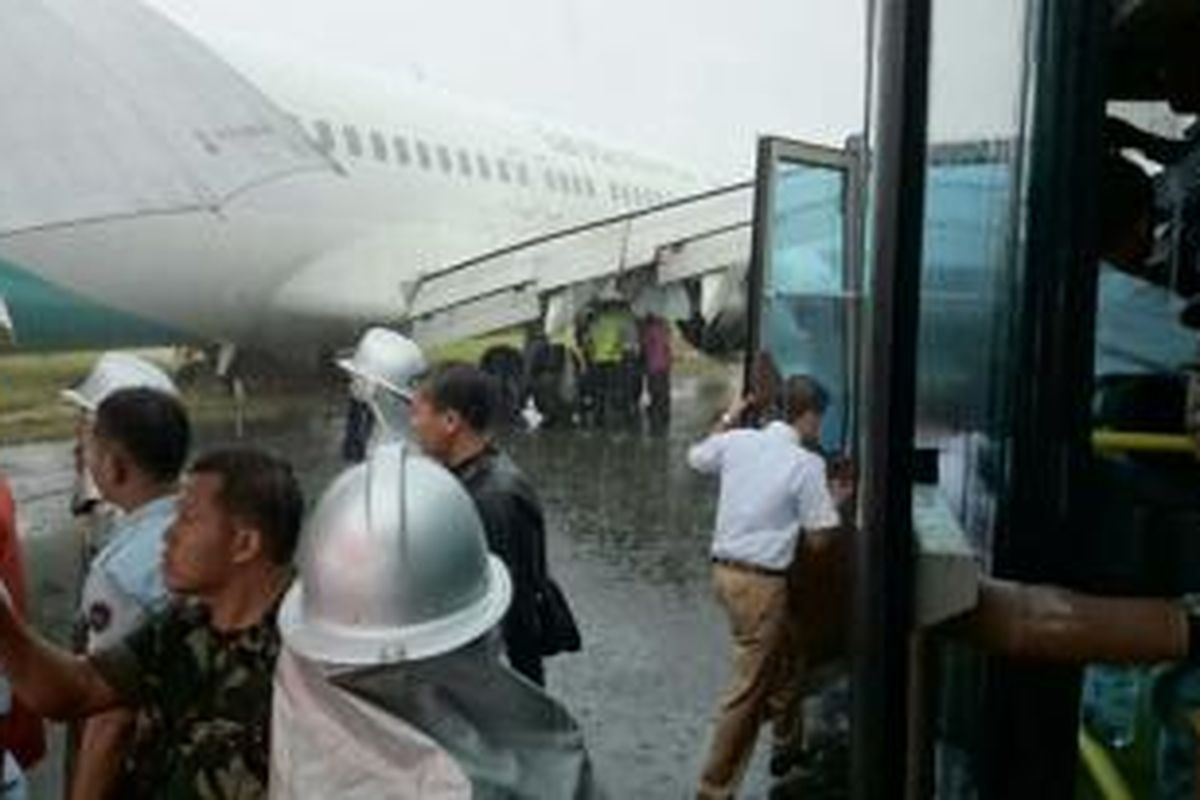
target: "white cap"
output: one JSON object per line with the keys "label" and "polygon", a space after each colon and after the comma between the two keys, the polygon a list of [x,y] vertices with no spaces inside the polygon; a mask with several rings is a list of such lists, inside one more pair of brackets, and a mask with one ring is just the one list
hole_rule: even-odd
{"label": "white cap", "polygon": [[405,399],[411,399],[413,382],[427,372],[427,363],[421,350],[413,341],[394,331],[385,328],[375,327],[366,331],[360,339],[351,358],[337,359],[337,366],[351,375],[373,385],[377,385]]}
{"label": "white cap", "polygon": [[84,411],[95,412],[107,397],[120,390],[134,388],[150,388],[176,397],[180,394],[173,381],[163,370],[146,360],[130,354],[121,352],[107,352],[100,357],[88,375],[76,385],[61,392],[62,398]]}

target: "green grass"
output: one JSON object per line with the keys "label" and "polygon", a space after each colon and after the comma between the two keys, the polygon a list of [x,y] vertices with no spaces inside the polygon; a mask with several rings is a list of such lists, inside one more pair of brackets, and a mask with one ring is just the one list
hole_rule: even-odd
{"label": "green grass", "polygon": [[[80,351],[61,353],[11,353],[0,355],[0,444],[67,438],[73,434],[77,411],[60,398],[60,391],[79,382],[93,366],[101,352]],[[318,385],[298,391],[294,383],[274,384],[259,380],[248,394],[243,416],[248,423],[267,422],[285,417],[289,412],[324,395],[330,388]],[[184,399],[194,422],[200,426],[232,421],[236,410],[233,399],[220,383],[214,380],[201,380],[198,385],[184,389]],[[524,335],[520,328],[430,348],[427,353],[431,362],[458,361],[477,363],[489,348],[500,345],[523,349]],[[693,349],[676,335],[674,372],[678,376],[702,377],[710,381],[724,383],[737,373],[737,367],[713,359]],[[181,362],[177,353],[169,349],[136,351],[173,374]],[[570,336],[561,336],[555,340],[570,344]]]}
{"label": "green grass", "polygon": [[[84,378],[100,354],[96,352],[70,352],[50,354],[11,354],[0,356],[0,444],[61,439],[73,435],[77,411],[60,398],[60,392]],[[217,381],[202,381],[200,385],[184,389],[184,401],[195,425],[201,426],[232,421],[236,411],[233,397]],[[283,389],[250,392],[246,400],[243,418],[249,423],[267,422],[278,419],[319,393],[295,393]],[[138,352],[173,374],[179,360],[168,349]]]}

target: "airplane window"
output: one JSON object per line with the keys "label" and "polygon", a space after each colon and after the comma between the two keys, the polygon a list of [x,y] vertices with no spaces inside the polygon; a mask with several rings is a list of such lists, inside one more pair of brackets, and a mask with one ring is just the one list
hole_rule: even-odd
{"label": "airplane window", "polygon": [[595,185],[593,181],[590,177],[585,177],[584,181],[584,185],[586,193],[589,197],[594,197],[596,194],[596,190]]}
{"label": "airplane window", "polygon": [[463,176],[468,177],[472,176],[472,163],[470,155],[466,150],[458,150],[458,160],[459,170]]}
{"label": "airplane window", "polygon": [[508,162],[502,159],[497,161],[497,175],[500,181],[506,183],[510,182],[511,179]]}
{"label": "airplane window", "polygon": [[373,154],[376,159],[380,161],[386,161],[388,156],[388,149],[386,141],[383,135],[377,131],[373,131],[370,137]]}
{"label": "airplane window", "polygon": [[403,166],[411,162],[411,157],[407,142],[402,136],[397,136],[393,138],[393,143],[397,161]]}
{"label": "airplane window", "polygon": [[524,163],[518,163],[516,167],[517,182],[522,186],[529,186],[530,180],[528,168]]}
{"label": "airplane window", "polygon": [[611,200],[615,203],[620,202],[620,193],[618,188],[616,184],[611,183],[609,184],[610,196]]}
{"label": "airplane window", "polygon": [[358,157],[363,154],[362,141],[360,135],[356,128],[350,125],[346,125],[343,130],[348,153],[352,156]]}
{"label": "airplane window", "polygon": [[431,169],[432,161],[428,145],[424,141],[416,141],[416,148],[419,165],[424,169]]}
{"label": "airplane window", "polygon": [[584,194],[583,184],[579,174],[572,174],[570,177],[571,188],[574,194],[581,196]]}
{"label": "airplane window", "polygon": [[447,147],[440,144],[437,148],[437,158],[442,171],[449,173],[453,172],[453,162],[449,151]]}
{"label": "airplane window", "polygon": [[335,144],[335,137],[331,126],[326,120],[317,120],[314,124],[318,148],[323,152],[327,153],[333,151]]}
{"label": "airplane window", "polygon": [[484,154],[477,154],[477,161],[478,173],[483,180],[491,180],[491,169],[488,160]]}
{"label": "airplane window", "polygon": [[557,191],[558,186],[556,176],[553,171],[548,169],[545,173],[545,185],[552,191]]}

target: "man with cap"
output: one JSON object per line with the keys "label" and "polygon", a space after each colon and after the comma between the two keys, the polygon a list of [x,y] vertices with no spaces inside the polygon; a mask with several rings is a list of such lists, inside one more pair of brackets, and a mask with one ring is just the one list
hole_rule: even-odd
{"label": "man with cap", "polygon": [[[166,533],[175,520],[177,484],[190,448],[190,424],[181,403],[171,395],[151,388],[128,388],[109,393],[96,410],[84,447],[87,474],[92,475],[100,497],[118,511],[109,539],[91,563],[84,581],[80,615],[86,634],[86,651],[92,654],[119,641],[167,603],[169,596],[162,576],[161,563]],[[106,797],[117,773],[134,718],[128,711],[114,711],[85,722],[72,780],[72,799]]]}
{"label": "man with cap", "polygon": [[351,357],[340,359],[335,363],[350,377],[350,409],[347,416],[347,428],[342,451],[348,461],[360,461],[374,444],[406,438],[409,430],[409,406],[414,382],[424,375],[427,369],[427,362],[420,348],[410,339],[390,329],[373,326],[362,335]]}
{"label": "man with cap", "polygon": [[723,800],[734,796],[751,756],[762,723],[771,721],[774,734],[772,772],[783,772],[803,743],[796,699],[796,673],[789,657],[796,632],[789,611],[787,574],[802,535],[826,542],[841,521],[828,487],[824,460],[801,445],[818,437],[829,398],[824,388],[810,376],[792,375],[783,384],[781,407],[785,417],[758,429],[734,428],[752,400],[739,397],[722,417],[710,435],[690,448],[686,460],[695,471],[719,477],[719,498],[711,552],[713,587],[728,619],[732,643],[732,674],[723,694],[697,794],[699,800]]}
{"label": "man with cap", "polygon": [[581,732],[566,710],[537,687],[508,670],[500,660],[496,629],[511,602],[512,586],[503,562],[487,551],[483,527],[471,499],[453,475],[403,441],[375,447],[365,463],[348,469],[325,491],[302,536],[300,575],[281,606],[279,619],[284,645],[276,670],[272,734],[271,789],[274,800],[373,800],[380,797],[581,799],[595,797],[596,789]]}
{"label": "man with cap", "polygon": [[107,396],[120,389],[142,387],[154,389],[178,397],[178,390],[169,376],[159,367],[144,359],[129,353],[112,351],[102,354],[87,376],[75,385],[61,392],[62,398],[78,410],[75,435],[75,481],[71,501],[71,510],[76,516],[92,518],[86,532],[85,547],[91,555],[101,546],[112,516],[112,509],[105,507],[92,477],[85,467],[84,446],[88,431],[97,408]]}

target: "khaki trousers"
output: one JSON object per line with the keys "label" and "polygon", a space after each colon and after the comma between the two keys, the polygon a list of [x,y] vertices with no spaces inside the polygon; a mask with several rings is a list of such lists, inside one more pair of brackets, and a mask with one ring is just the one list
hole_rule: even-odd
{"label": "khaki trousers", "polygon": [[702,773],[698,799],[715,800],[733,797],[753,751],[759,729],[765,720],[771,720],[777,746],[788,746],[788,740],[798,734],[797,673],[796,660],[792,658],[795,640],[791,627],[786,579],[715,564],[713,568],[715,594],[728,615],[733,640],[732,675],[718,707],[718,718]]}

